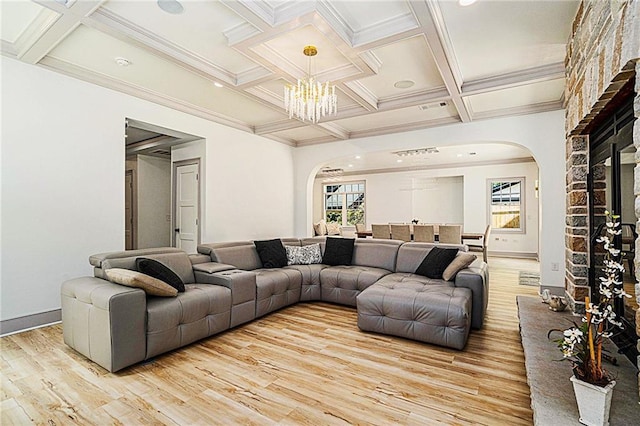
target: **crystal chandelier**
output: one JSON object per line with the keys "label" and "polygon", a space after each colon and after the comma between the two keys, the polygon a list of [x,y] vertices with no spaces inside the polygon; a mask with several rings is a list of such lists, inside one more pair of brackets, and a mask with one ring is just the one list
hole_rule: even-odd
{"label": "crystal chandelier", "polygon": [[316,124],[320,118],[328,114],[337,115],[337,98],[335,87],[327,82],[323,84],[315,80],[311,75],[311,58],[317,54],[317,48],[314,46],[305,46],[303,51],[304,55],[308,57],[308,73],[306,79],[298,79],[297,85],[286,85],[284,89],[284,106],[289,115],[290,120],[294,115],[303,121],[308,120]]}

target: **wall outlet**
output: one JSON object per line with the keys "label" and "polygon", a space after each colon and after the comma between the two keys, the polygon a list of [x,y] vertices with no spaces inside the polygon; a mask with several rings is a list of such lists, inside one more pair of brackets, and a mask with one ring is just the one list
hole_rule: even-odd
{"label": "wall outlet", "polygon": [[559,271],[559,263],[557,262],[552,262],[551,265],[551,270],[554,271]]}

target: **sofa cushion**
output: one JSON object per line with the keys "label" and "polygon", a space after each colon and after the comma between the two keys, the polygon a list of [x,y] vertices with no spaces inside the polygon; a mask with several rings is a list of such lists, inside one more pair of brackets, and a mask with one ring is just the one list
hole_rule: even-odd
{"label": "sofa cushion", "polygon": [[327,224],[326,222],[327,235],[340,235],[340,224],[336,222],[328,222]]}
{"label": "sofa cushion", "polygon": [[425,276],[429,278],[441,279],[443,273],[456,256],[458,250],[454,248],[443,248],[435,247],[430,250],[416,270],[416,274]]}
{"label": "sofa cushion", "polygon": [[287,256],[285,248],[280,239],[274,239],[270,240],[263,240],[253,241],[261,261],[264,268],[280,268],[287,265]]}
{"label": "sofa cushion", "polygon": [[301,272],[295,269],[283,268],[275,269],[258,269],[254,271],[256,275],[256,318],[286,306],[296,303],[300,300],[302,277]]}
{"label": "sofa cushion", "polygon": [[117,268],[106,269],[105,273],[109,280],[114,283],[142,289],[149,295],[158,296],[164,296],[175,297],[178,293],[177,289],[162,281],[140,272],[127,269]]}
{"label": "sofa cushion", "polygon": [[287,258],[287,265],[301,265],[318,264],[322,263],[322,254],[319,243],[306,246],[285,246]]}
{"label": "sofa cushion", "polygon": [[146,358],[180,347],[230,328],[231,308],[231,290],[223,286],[204,284],[189,284],[185,286],[186,291],[171,299],[165,298],[150,298],[147,302],[147,347]]}
{"label": "sofa cushion", "polygon": [[[385,269],[391,271],[395,270],[398,249],[402,246],[403,242],[395,240],[367,239],[360,238],[355,241],[352,263],[354,265],[374,267]],[[414,268],[411,272],[415,270]]]}
{"label": "sofa cushion", "polygon": [[326,240],[324,253],[322,263],[332,266],[345,265],[351,265],[352,261],[355,239],[343,238],[332,238],[328,237]]}
{"label": "sofa cushion", "polygon": [[321,300],[321,291],[320,274],[322,270],[329,266],[322,264],[310,264],[308,265],[291,265],[284,268],[289,269],[293,269],[299,271],[302,277],[300,301],[306,301]]}
{"label": "sofa cushion", "polygon": [[344,304],[350,306],[356,306],[356,296],[363,290],[367,288],[386,275],[391,271],[379,268],[352,265],[352,266],[339,265],[325,268],[320,272],[321,288],[321,297],[323,301]]}
{"label": "sofa cushion", "polygon": [[179,292],[184,292],[185,290],[184,284],[178,275],[166,265],[154,259],[141,257],[136,259],[136,269],[140,272],[160,280],[175,288]]}
{"label": "sofa cushion", "polygon": [[476,255],[468,253],[458,253],[454,259],[447,267],[442,274],[442,278],[447,281],[453,280],[459,271],[467,267],[477,259]]}

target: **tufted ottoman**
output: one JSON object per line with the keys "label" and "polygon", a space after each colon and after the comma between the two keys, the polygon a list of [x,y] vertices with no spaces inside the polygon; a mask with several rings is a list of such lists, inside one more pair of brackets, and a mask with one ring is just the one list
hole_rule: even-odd
{"label": "tufted ottoman", "polygon": [[472,294],[470,289],[444,285],[426,284],[414,281],[375,283],[357,296],[358,327],[362,330],[397,336],[458,349],[464,348],[469,334],[471,319]]}

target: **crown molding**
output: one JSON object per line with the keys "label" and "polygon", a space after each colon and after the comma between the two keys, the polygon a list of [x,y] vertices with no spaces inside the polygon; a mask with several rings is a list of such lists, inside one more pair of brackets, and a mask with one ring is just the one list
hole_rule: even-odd
{"label": "crown molding", "polygon": [[232,47],[236,44],[255,36],[262,32],[254,26],[249,22],[243,22],[238,25],[234,27],[227,30],[223,31],[223,34],[227,40],[227,46]]}
{"label": "crown molding", "polygon": [[531,83],[560,79],[565,77],[565,70],[564,63],[559,62],[557,63],[549,64],[505,74],[497,75],[485,78],[468,81],[462,85],[462,96],[468,96],[484,93],[491,91],[499,90]]}
{"label": "crown molding", "polygon": [[378,100],[375,95],[366,88],[360,81],[354,80],[355,81],[346,82],[341,85],[341,87],[345,93],[357,102],[364,108],[369,111],[374,111],[378,109]]}
{"label": "crown molding", "polygon": [[463,83],[463,79],[458,60],[455,54],[455,50],[447,29],[440,5],[436,2],[430,0],[427,4],[437,33],[445,56],[447,60],[447,64],[456,83],[456,87],[460,88]]}
{"label": "crown molding", "polygon": [[408,11],[406,14],[396,16],[362,29],[354,33],[352,40],[352,46],[357,47],[362,45],[369,44],[387,37],[400,33],[404,33],[415,29],[419,27],[418,22],[414,14]]}
{"label": "crown molding", "polygon": [[318,123],[313,127],[319,128],[333,136],[337,138],[337,139],[346,140],[350,138],[350,132],[338,125],[334,123]]}
{"label": "crown molding", "polygon": [[448,124],[459,123],[460,121],[458,117],[446,117],[441,119],[414,122],[382,127],[367,129],[369,130],[354,131],[350,134],[351,138],[359,138],[375,136],[393,133],[399,133],[444,125]]}
{"label": "crown molding", "polygon": [[2,55],[10,58],[17,59],[16,50],[15,45],[12,43],[6,40],[2,39],[0,39],[0,54],[3,54]]}
{"label": "crown molding", "polygon": [[315,12],[316,8],[316,1],[290,1],[280,4],[273,9],[274,26],[277,26],[309,13]]}
{"label": "crown molding", "polygon": [[533,114],[563,109],[562,102],[559,100],[553,101],[517,107],[503,108],[489,111],[477,112],[479,113],[473,112],[473,120],[480,120],[496,118],[500,117]]}
{"label": "crown molding", "polygon": [[369,169],[344,172],[341,176],[355,176],[365,174],[378,174],[419,171],[455,168],[465,169],[470,167],[485,166],[528,163],[535,162],[534,157],[520,157],[501,160],[491,160],[474,162],[454,163],[446,163],[434,165],[406,166],[377,169]]}
{"label": "crown molding", "polygon": [[44,68],[59,72],[70,77],[75,78],[145,100],[195,116],[230,127],[250,133],[254,133],[254,129],[245,123],[210,111],[204,108],[168,96],[148,89],[143,87],[109,77],[52,57],[45,57],[38,64]]}

